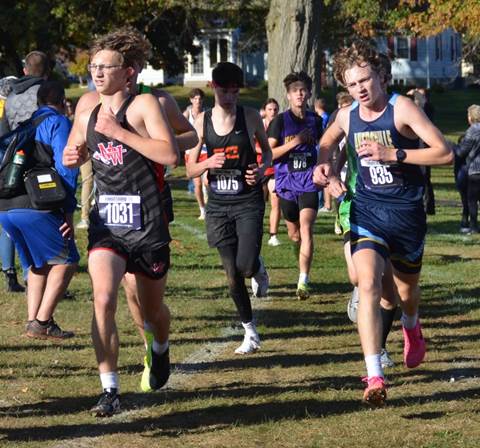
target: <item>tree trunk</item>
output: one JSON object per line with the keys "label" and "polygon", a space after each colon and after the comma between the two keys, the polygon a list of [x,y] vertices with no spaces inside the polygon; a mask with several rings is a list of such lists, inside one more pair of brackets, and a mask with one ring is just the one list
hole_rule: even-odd
{"label": "tree trunk", "polygon": [[269,97],[275,98],[280,104],[282,110],[288,107],[283,80],[285,76],[294,71],[304,71],[309,74],[313,81],[312,94],[312,101],[320,95],[321,81],[322,49],[320,36],[321,30],[321,17],[323,6],[323,0],[271,0],[269,13],[266,22],[268,45],[268,89]]}

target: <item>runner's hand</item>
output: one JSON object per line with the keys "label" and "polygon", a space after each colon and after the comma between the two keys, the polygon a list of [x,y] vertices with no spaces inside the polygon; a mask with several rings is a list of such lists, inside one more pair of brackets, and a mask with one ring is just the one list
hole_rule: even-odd
{"label": "runner's hand", "polygon": [[73,238],[74,238],[74,233],[73,218],[70,214],[70,216],[66,215],[64,218],[64,223],[59,227],[59,231],[61,232],[63,238],[69,240]]}
{"label": "runner's hand", "polygon": [[309,145],[314,144],[314,139],[312,133],[310,129],[303,129],[296,137],[298,144],[302,144],[304,143]]}
{"label": "runner's hand", "polygon": [[260,179],[262,176],[261,170],[260,169],[256,163],[253,163],[248,165],[248,167],[246,171],[245,178],[247,184],[252,186],[256,184]]}
{"label": "runner's hand", "polygon": [[225,153],[223,152],[221,153],[216,153],[207,159],[207,168],[209,169],[220,168],[224,165],[225,161]]}
{"label": "runner's hand", "polygon": [[85,145],[79,145],[73,144],[75,145],[67,145],[64,149],[62,159],[62,163],[65,167],[70,168],[77,167],[81,165],[86,161],[87,157],[87,151]]}
{"label": "runner's hand", "polygon": [[324,187],[328,185],[328,182],[331,170],[331,167],[329,163],[323,163],[318,165],[314,168],[313,175],[313,182],[317,185],[321,187]]}
{"label": "runner's hand", "polygon": [[357,150],[358,157],[363,157],[367,160],[371,160],[385,162],[396,162],[396,152],[395,148],[389,148],[377,142],[369,140],[363,140]]}
{"label": "runner's hand", "polygon": [[98,114],[97,121],[95,127],[95,131],[100,133],[104,135],[108,138],[115,138],[116,135],[118,135],[118,131],[122,129],[120,125],[117,121],[116,117],[111,108],[106,112],[102,107]]}
{"label": "runner's hand", "polygon": [[332,177],[329,177],[328,190],[333,197],[338,198],[347,191],[347,189],[344,183],[338,178],[334,176],[330,176]]}

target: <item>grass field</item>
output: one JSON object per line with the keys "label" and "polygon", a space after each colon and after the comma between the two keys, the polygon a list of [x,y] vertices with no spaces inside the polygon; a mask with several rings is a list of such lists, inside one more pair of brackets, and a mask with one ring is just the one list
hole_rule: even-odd
{"label": "grass field", "polygon": [[[172,227],[172,265],[166,299],[172,311],[171,356],[174,370],[166,390],[144,395],[138,391],[144,352],[121,293],[117,314],[121,342],[120,361],[123,412],[109,419],[96,419],[87,412],[101,392],[90,338],[91,294],[85,259],[86,233],[77,231],[77,242],[82,254],[80,268],[70,287],[76,299],[60,302],[55,316],[62,327],[76,331],[76,337],[61,344],[31,340],[23,336],[27,306],[24,296],[0,293],[0,379],[0,447],[42,448],[139,447],[356,447],[475,448],[480,446],[480,355],[478,349],[480,317],[479,237],[458,234],[460,211],[450,167],[433,169],[433,178],[437,200],[437,214],[430,218],[422,280],[423,301],[421,315],[428,346],[427,361],[418,368],[409,371],[402,366],[402,337],[398,320],[395,324],[388,345],[397,367],[385,371],[390,384],[388,406],[374,411],[361,404],[363,364],[356,330],[346,316],[346,305],[351,290],[344,265],[341,238],[333,234],[333,215],[323,213],[315,227],[316,254],[311,275],[314,291],[310,300],[301,303],[294,298],[298,270],[287,240],[285,225],[280,228],[281,247],[271,248],[264,242],[263,253],[271,277],[270,297],[253,301],[262,341],[262,351],[242,358],[232,353],[243,338],[216,251],[207,247],[203,223],[198,220],[194,198],[187,193],[183,168],[178,168],[170,179],[174,194],[176,219]],[[464,109],[480,99],[478,91],[449,92],[433,98],[439,116],[452,105],[451,123],[442,129],[453,137],[464,128]],[[258,92],[250,91],[250,99],[258,102]],[[171,90],[176,95],[184,95],[184,91]]]}
{"label": "grass field", "polygon": [[[348,320],[344,309],[351,290],[344,267],[341,239],[333,234],[333,216],[320,216],[315,229],[316,254],[312,275],[314,294],[309,301],[299,302],[293,298],[297,271],[282,225],[280,237],[284,245],[272,248],[265,244],[263,251],[271,278],[270,298],[253,302],[263,341],[261,352],[242,358],[232,354],[242,337],[216,253],[206,246],[203,223],[199,222],[193,198],[186,193],[186,184],[180,168],[171,179],[175,197],[176,220],[172,228],[173,265],[166,297],[173,314],[171,353],[174,371],[167,389],[153,394],[139,394],[142,348],[121,295],[117,314],[121,340],[120,365],[123,413],[101,421],[88,414],[100,391],[89,331],[91,312],[91,291],[83,255],[80,270],[70,286],[76,300],[61,302],[55,316],[62,326],[76,331],[77,337],[62,344],[29,340],[23,334],[26,307],[23,295],[0,294],[0,377],[3,383],[0,398],[0,446],[19,447],[227,447],[349,447],[353,446],[446,448],[479,446],[480,381],[479,328],[480,321],[479,238],[458,235],[459,210],[449,168],[434,169],[438,212],[430,221],[422,284],[423,294],[422,316],[429,348],[426,362],[418,369],[406,370],[401,364],[402,339],[397,320],[388,346],[398,366],[386,372],[391,385],[387,407],[372,411],[361,404],[361,376],[364,370],[355,328]],[[85,233],[77,233],[78,244],[85,255]]]}

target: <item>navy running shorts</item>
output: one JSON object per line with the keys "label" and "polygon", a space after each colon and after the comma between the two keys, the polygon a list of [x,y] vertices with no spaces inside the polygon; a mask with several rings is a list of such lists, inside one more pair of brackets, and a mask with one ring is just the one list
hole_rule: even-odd
{"label": "navy running shorts", "polygon": [[370,203],[358,202],[354,199],[351,206],[350,223],[350,238],[352,254],[360,250],[367,248],[375,250],[384,258],[390,258],[392,264],[395,269],[404,273],[418,273],[421,269],[427,227],[425,212],[422,205],[415,205],[409,208],[392,208]]}

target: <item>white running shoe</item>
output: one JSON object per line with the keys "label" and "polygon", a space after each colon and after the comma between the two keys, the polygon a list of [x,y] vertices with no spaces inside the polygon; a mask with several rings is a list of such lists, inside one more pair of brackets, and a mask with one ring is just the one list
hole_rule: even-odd
{"label": "white running shoe", "polygon": [[387,350],[386,349],[382,349],[381,352],[381,365],[383,369],[386,368],[390,368],[394,367],[395,363],[394,362],[391,358]]}
{"label": "white running shoe", "polygon": [[235,350],[235,354],[247,354],[252,353],[260,349],[260,339],[257,333],[253,334],[249,333],[250,334],[245,334],[244,339],[241,345]]}
{"label": "white running shoe", "polygon": [[255,297],[266,297],[268,291],[269,283],[269,276],[264,264],[263,258],[259,255],[260,267],[257,273],[251,278],[251,282],[252,292]]}
{"label": "white running shoe", "polygon": [[319,214],[327,213],[331,213],[332,211],[333,210],[328,208],[324,206],[320,208],[319,208],[317,212],[317,216],[321,215]]}
{"label": "white running shoe", "polygon": [[271,246],[275,247],[280,245],[281,243],[277,236],[276,235],[272,235],[269,239],[268,241],[268,245]]}
{"label": "white running shoe", "polygon": [[359,288],[355,287],[352,292],[352,296],[348,302],[347,308],[347,312],[349,319],[354,323],[358,322],[357,321],[357,312],[359,300],[359,294],[358,289]]}
{"label": "white running shoe", "polygon": [[198,218],[196,219],[201,220],[205,220],[205,211],[203,208],[201,211],[200,209],[200,214]]}

